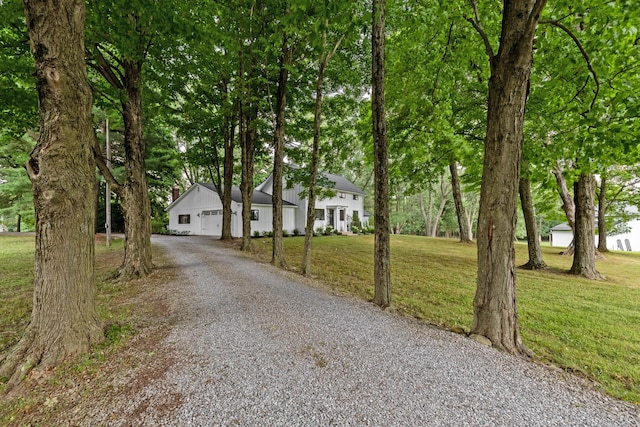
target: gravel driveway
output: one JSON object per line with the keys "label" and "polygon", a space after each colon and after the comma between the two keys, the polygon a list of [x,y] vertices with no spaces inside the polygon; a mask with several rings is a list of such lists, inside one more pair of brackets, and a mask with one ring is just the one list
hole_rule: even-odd
{"label": "gravel driveway", "polygon": [[[162,247],[181,268],[184,279],[183,288],[175,293],[177,320],[158,351],[172,354],[177,361],[143,389],[118,413],[132,423],[132,415],[140,425],[191,426],[235,425],[250,426],[315,426],[319,425],[424,426],[640,426],[640,414],[637,408],[585,389],[576,379],[485,347],[467,338],[380,310],[369,303],[331,294],[322,289],[306,285],[287,274],[249,259],[207,237],[154,237],[153,243]],[[112,416],[111,425],[118,425],[117,416]]]}

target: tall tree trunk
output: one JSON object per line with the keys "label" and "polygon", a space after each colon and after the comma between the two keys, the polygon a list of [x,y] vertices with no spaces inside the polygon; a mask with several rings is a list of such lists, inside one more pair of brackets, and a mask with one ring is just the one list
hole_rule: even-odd
{"label": "tall tree trunk", "polygon": [[21,231],[21,221],[22,215],[20,214],[18,214],[17,217],[16,232],[20,233]]}
{"label": "tall tree trunk", "polygon": [[240,186],[242,199],[242,237],[241,250],[248,252],[251,248],[251,207],[254,185],[253,181],[254,169],[255,151],[257,132],[255,122],[257,118],[257,109],[252,99],[255,95],[254,93],[253,70],[253,57],[249,58],[248,70],[246,70],[245,60],[245,52],[241,50],[239,61],[240,90],[239,109],[239,125],[241,152],[241,182]]}
{"label": "tall tree trunk", "polygon": [[123,263],[119,270],[119,276],[125,280],[147,276],[152,270],[150,208],[145,163],[145,143],[143,137],[142,108],[142,62],[124,61],[124,80],[126,99],[123,103],[124,137],[125,153],[126,157],[125,166],[125,184],[122,189],[121,194],[125,225],[125,254]]}
{"label": "tall tree trunk", "polygon": [[[316,185],[318,172],[319,156],[320,131],[322,116],[321,114],[323,99],[324,72],[327,65],[328,58],[320,58],[316,86],[314,117],[314,132],[311,159],[309,183],[307,202],[307,208],[305,230],[305,235],[302,266],[301,270],[303,275],[310,276],[311,272],[311,252],[315,219]],[[322,35],[323,51],[326,45],[326,28]]]}
{"label": "tall tree trunk", "polygon": [[330,60],[337,51],[343,39],[343,36],[337,41],[331,53],[326,51],[328,20],[325,20],[322,36],[322,53],[320,58],[316,86],[315,106],[314,115],[314,134],[310,169],[309,186],[307,201],[308,200],[305,230],[305,236],[303,253],[302,274],[308,277],[311,273],[311,254],[313,234],[313,229],[315,221],[316,184],[317,180],[319,159],[320,130],[322,118],[321,114],[323,98],[324,74]]}
{"label": "tall tree trunk", "polygon": [[[575,225],[576,207],[573,198],[570,193],[564,176],[564,172],[559,162],[556,163],[552,172],[554,174],[558,188],[559,194],[563,203],[562,206],[567,222],[571,229],[573,236],[575,236]],[[560,254],[571,256],[574,254],[575,238],[574,238],[567,249]]]}
{"label": "tall tree trunk", "polygon": [[96,184],[91,109],[91,91],[88,83],[84,58],[84,36],[85,2],[77,0],[61,0],[57,2],[25,1],[25,11],[32,51],[35,59],[36,84],[39,96],[40,136],[26,166],[33,188],[36,219],[36,237],[33,302],[31,320],[21,340],[4,358],[0,367],[0,377],[11,377],[10,386],[16,385],[33,368],[45,370],[74,355],[88,351],[92,345],[104,339],[95,308],[94,237]]}
{"label": "tall tree trunk", "polygon": [[374,172],[375,176],[374,221],[375,234],[374,257],[374,295],[373,302],[383,308],[391,305],[390,249],[389,222],[389,184],[388,161],[388,139],[386,125],[384,88],[384,38],[385,16],[385,0],[373,0],[372,15],[372,120],[374,147]]}
{"label": "tall tree trunk", "polygon": [[420,209],[422,215],[425,223],[425,234],[428,234],[430,227],[430,219],[425,207],[423,194],[420,192],[418,194]]}
{"label": "tall tree trunk", "polygon": [[600,179],[601,178],[599,189],[598,200],[598,250],[601,253],[609,251],[607,247],[607,227],[606,222],[607,200],[606,194],[607,182],[606,172],[602,172]]}
{"label": "tall tree trunk", "polygon": [[437,237],[438,226],[445,209],[448,196],[450,190],[447,186],[447,181],[441,175],[440,186],[441,200],[432,225],[431,233],[431,237]]}
{"label": "tall tree trunk", "polygon": [[457,163],[455,159],[451,159],[449,165],[450,175],[451,173],[452,191],[459,228],[460,238],[461,243],[471,243],[471,235],[469,229],[464,206]]}
{"label": "tall tree trunk", "polygon": [[222,195],[223,217],[221,240],[230,240],[233,238],[231,229],[232,201],[233,168],[234,166],[234,146],[236,118],[233,111],[230,115],[225,115],[224,142],[224,163],[223,190]]}
{"label": "tall tree trunk", "polygon": [[252,117],[251,106],[241,103],[240,120],[241,157],[242,169],[241,182],[242,204],[242,239],[241,250],[248,251],[251,247],[251,207],[253,191],[253,182],[256,132],[254,126]]}
{"label": "tall tree trunk", "polygon": [[273,217],[272,221],[273,227],[272,252],[272,258],[271,263],[276,266],[286,268],[287,264],[285,259],[283,247],[283,210],[282,203],[283,181],[283,165],[285,132],[286,92],[286,88],[289,76],[288,68],[292,60],[292,47],[288,45],[288,39],[286,34],[283,39],[276,102],[276,121],[274,137],[274,157],[273,180],[273,193],[272,197],[273,209]]}
{"label": "tall tree trunk", "polygon": [[528,262],[521,267],[529,270],[535,270],[548,268],[546,264],[543,260],[540,242],[534,208],[531,193],[531,187],[529,179],[525,178],[520,178],[519,183],[519,191],[521,204],[526,227],[528,247]]}
{"label": "tall tree trunk", "polygon": [[474,318],[471,333],[489,339],[493,346],[514,354],[531,354],[522,342],[518,326],[518,317],[516,305],[516,280],[514,238],[517,215],[518,186],[523,138],[523,127],[532,61],[533,40],[538,19],[547,0],[504,0],[502,28],[499,51],[494,55],[487,37],[479,23],[474,21],[485,42],[485,46],[490,57],[491,75],[489,82],[487,129],[484,146],[484,158],[477,240],[478,275],[476,293],[474,299]]}
{"label": "tall tree trunk", "polygon": [[595,189],[596,185],[594,176],[590,174],[581,173],[578,180],[574,185],[574,193],[576,209],[576,216],[574,237],[575,249],[573,263],[569,273],[592,279],[602,279],[603,277],[596,269],[595,263],[596,255],[594,233],[594,207]]}

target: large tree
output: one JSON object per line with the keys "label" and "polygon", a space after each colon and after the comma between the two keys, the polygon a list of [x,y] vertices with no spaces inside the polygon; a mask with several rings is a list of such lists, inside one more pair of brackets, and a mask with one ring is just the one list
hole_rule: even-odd
{"label": "large tree", "polygon": [[280,58],[280,66],[277,86],[275,118],[274,141],[273,186],[273,194],[272,198],[273,208],[272,228],[273,232],[272,249],[272,264],[280,267],[286,267],[286,263],[283,246],[283,225],[282,221],[283,209],[283,197],[282,199],[283,185],[284,149],[285,141],[285,123],[287,96],[286,96],[289,77],[289,70],[292,64],[294,47],[291,44],[290,37],[286,32],[283,36]]}
{"label": "large tree", "polygon": [[374,158],[375,199],[374,206],[375,245],[374,250],[374,303],[384,308],[391,305],[390,248],[389,197],[388,146],[388,139],[386,126],[384,80],[385,0],[373,0],[372,21],[372,126]]}
{"label": "large tree", "polygon": [[473,1],[474,17],[468,19],[481,36],[490,62],[491,73],[488,98],[487,129],[484,144],[484,155],[480,207],[477,231],[478,261],[477,289],[474,299],[474,318],[471,333],[487,338],[494,347],[516,354],[528,354],[527,350],[520,337],[516,304],[516,283],[514,237],[515,233],[518,191],[525,111],[532,61],[535,30],[546,0],[505,0],[503,4],[501,33],[498,51],[494,52],[491,42],[481,23],[477,7]]}
{"label": "large tree", "polygon": [[36,217],[36,241],[33,308],[30,322],[23,337],[4,359],[0,371],[0,377],[11,377],[11,383],[19,382],[32,368],[45,369],[53,366],[73,355],[87,351],[91,346],[104,338],[95,308],[94,241],[96,185],[91,111],[92,99],[84,59],[84,44],[85,2],[78,0],[61,0],[57,2],[25,1],[25,12],[32,52],[36,63],[35,75],[39,98],[40,136],[26,166],[33,188]]}
{"label": "large tree", "polygon": [[130,278],[143,277],[150,273],[152,268],[152,261],[150,237],[151,233],[151,213],[145,165],[145,156],[146,150],[143,126],[143,67],[146,61],[149,48],[155,35],[153,13],[145,9],[136,10],[139,4],[113,2],[92,2],[89,11],[88,52],[90,52],[89,65],[101,75],[109,87],[100,93],[113,93],[113,107],[120,111],[124,125],[125,167],[125,176],[122,183],[116,181],[103,166],[101,170],[110,182],[112,189],[120,197],[125,221],[125,253],[123,262],[118,272],[119,276],[126,280]]}

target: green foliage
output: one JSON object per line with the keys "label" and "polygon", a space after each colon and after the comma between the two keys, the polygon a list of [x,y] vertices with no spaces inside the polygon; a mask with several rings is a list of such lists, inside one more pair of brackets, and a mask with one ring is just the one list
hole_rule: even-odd
{"label": "green foliage", "polygon": [[9,231],[17,231],[17,224],[19,218],[21,231],[32,231],[35,227],[35,219],[33,205],[33,195],[31,189],[31,183],[24,168],[31,150],[36,143],[27,135],[17,138],[7,133],[0,133],[0,227],[4,226]]}
{"label": "green foliage", "polygon": [[10,135],[15,138],[19,138],[29,130],[34,129],[38,123],[37,107],[38,99],[33,76],[34,68],[34,62],[29,50],[29,41],[25,22],[23,4],[18,0],[6,0],[0,7],[0,54],[0,133]]}

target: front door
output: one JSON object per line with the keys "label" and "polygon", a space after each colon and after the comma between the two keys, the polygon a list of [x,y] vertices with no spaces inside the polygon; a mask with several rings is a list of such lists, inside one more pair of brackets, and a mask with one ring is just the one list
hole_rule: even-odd
{"label": "front door", "polygon": [[328,214],[328,221],[329,225],[335,229],[336,228],[335,223],[335,209],[329,209],[327,210]]}

